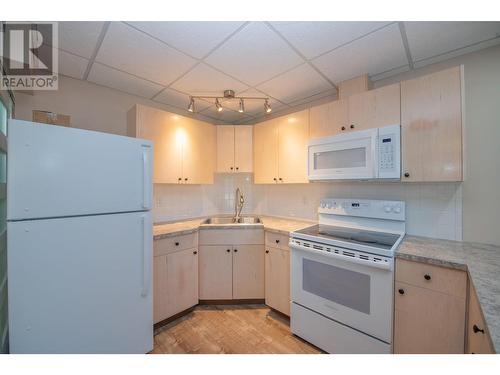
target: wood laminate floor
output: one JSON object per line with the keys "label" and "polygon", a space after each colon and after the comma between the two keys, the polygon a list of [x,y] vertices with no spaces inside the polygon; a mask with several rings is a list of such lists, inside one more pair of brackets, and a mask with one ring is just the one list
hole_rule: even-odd
{"label": "wood laminate floor", "polygon": [[291,333],[288,319],[273,311],[264,305],[205,305],[197,307],[190,313],[158,329],[155,333],[153,354],[182,353],[214,354],[219,353],[248,354],[282,353],[295,354],[322,353],[319,349],[309,344]]}

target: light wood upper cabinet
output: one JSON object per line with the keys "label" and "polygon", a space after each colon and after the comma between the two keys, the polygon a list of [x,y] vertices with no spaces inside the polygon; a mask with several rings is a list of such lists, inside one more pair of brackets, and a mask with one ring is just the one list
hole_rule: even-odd
{"label": "light wood upper cabinet", "polygon": [[233,299],[263,299],[265,295],[264,280],[264,253],[262,245],[236,245],[233,249]]}
{"label": "light wood upper cabinet", "polygon": [[253,141],[254,139],[254,183],[267,184],[277,182],[278,172],[278,128],[279,124],[278,119],[273,119],[259,123],[254,126]]}
{"label": "light wood upper cabinet", "polygon": [[290,251],[274,247],[266,247],[265,254],[265,303],[272,308],[281,312],[286,315],[290,316]]}
{"label": "light wood upper cabinet", "polygon": [[251,173],[253,170],[253,127],[250,125],[217,125],[217,172],[222,173],[240,172]]}
{"label": "light wood upper cabinet", "polygon": [[349,122],[349,114],[348,99],[338,100],[310,108],[310,131],[309,138],[313,139],[322,137],[335,135],[341,132],[342,127],[346,127]]}
{"label": "light wood upper cabinet", "polygon": [[153,153],[154,157],[153,183],[161,183],[213,184],[213,174],[215,170],[216,154],[216,130],[214,125],[142,105],[136,105],[127,113],[127,131],[129,136],[151,140],[154,146]]}
{"label": "light wood upper cabinet", "polygon": [[466,309],[467,277],[466,272],[415,262],[397,259],[396,264],[396,269],[394,329],[394,353],[444,354],[464,353]]}
{"label": "light wood upper cabinet", "polygon": [[401,82],[402,150],[402,181],[462,181],[462,153],[461,68],[456,67],[407,81]]}
{"label": "light wood upper cabinet", "polygon": [[398,83],[350,96],[348,100],[349,116],[348,130],[354,131],[400,124],[401,120],[400,103],[400,84]]}
{"label": "light wood upper cabinet", "polygon": [[308,149],[307,151],[309,131],[309,110],[305,110],[278,118],[279,133],[278,160],[278,183],[308,183],[307,171]]}
{"label": "light wood upper cabinet", "polygon": [[309,129],[309,110],[305,110],[299,112],[277,118],[254,125],[254,183],[307,183],[307,148]]}

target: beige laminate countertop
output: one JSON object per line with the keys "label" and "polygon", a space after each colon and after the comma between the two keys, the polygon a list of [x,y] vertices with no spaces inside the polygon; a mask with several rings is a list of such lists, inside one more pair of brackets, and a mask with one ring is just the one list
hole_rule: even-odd
{"label": "beige laminate countertop", "polygon": [[395,256],[399,258],[432,264],[445,267],[463,270],[468,272],[476,290],[478,297],[496,353],[500,352],[500,246],[455,241],[441,240],[412,236],[406,236],[397,250]]}
{"label": "beige laminate countertop", "polygon": [[258,228],[262,228],[268,231],[284,234],[288,234],[293,231],[301,229],[316,224],[312,221],[299,220],[266,216],[259,216],[263,224],[240,225],[242,224],[225,224],[204,226],[202,224],[206,217],[181,221],[159,223],[154,225],[153,230],[154,240],[179,235],[193,233],[200,229],[219,229],[238,228],[243,229]]}

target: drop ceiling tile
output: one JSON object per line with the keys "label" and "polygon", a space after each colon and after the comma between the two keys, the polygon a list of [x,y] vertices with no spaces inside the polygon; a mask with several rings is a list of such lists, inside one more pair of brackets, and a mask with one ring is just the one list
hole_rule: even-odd
{"label": "drop ceiling tile", "polygon": [[96,60],[97,61],[135,75],[163,85],[169,84],[191,68],[197,61],[179,52],[159,41],[154,39],[139,31],[121,22],[112,22],[105,37],[97,55]]}
{"label": "drop ceiling tile", "polygon": [[288,44],[265,24],[262,22],[251,22],[205,59],[206,62],[252,86],[256,85],[292,68],[303,62],[303,59],[292,50]]}
{"label": "drop ceiling tile", "polygon": [[130,22],[131,25],[196,58],[201,58],[207,55],[210,51],[241,26],[244,22],[176,22]]}
{"label": "drop ceiling tile", "polygon": [[351,22],[347,21],[337,22],[307,22],[285,21],[271,23],[285,38],[305,56],[310,59],[340,46],[384,26],[389,22]]}
{"label": "drop ceiling tile", "polygon": [[471,45],[491,38],[500,37],[500,22],[405,22],[405,26],[410,50],[413,60],[417,61]]}
{"label": "drop ceiling tile", "polygon": [[97,42],[103,26],[104,22],[71,21],[65,21],[63,22],[58,22],[58,46],[55,47],[86,58],[90,58],[95,50]]}
{"label": "drop ceiling tile", "polygon": [[313,103],[321,100],[322,103],[327,101],[330,100],[338,100],[337,89],[333,88],[327,90],[308,97],[301,99],[295,101],[290,103],[290,107],[298,107],[302,106],[307,103]]}
{"label": "drop ceiling tile", "polygon": [[59,73],[67,76],[79,79],[83,79],[83,77],[89,62],[89,60],[83,58],[60,50],[58,52],[58,67]]}
{"label": "drop ceiling tile", "polygon": [[312,60],[313,64],[318,68],[335,83],[366,73],[373,75],[404,65],[408,63],[398,24],[392,24],[353,42]]}
{"label": "drop ceiling tile", "polygon": [[172,88],[189,94],[190,95],[207,95],[212,96],[223,95],[223,90],[230,89],[237,91],[244,90],[248,88],[246,85],[218,71],[203,63],[201,63],[194,68],[172,85]]}
{"label": "drop ceiling tile", "polygon": [[108,67],[98,63],[93,63],[88,79],[89,81],[115,89],[126,92],[130,94],[146,98],[150,98],[161,90],[162,86],[156,84],[139,78],[117,70]]}
{"label": "drop ceiling tile", "polygon": [[283,102],[288,104],[288,103],[314,95],[332,88],[332,85],[328,83],[325,79],[308,64],[304,63],[298,67],[291,70],[262,84],[257,87],[258,89]]}
{"label": "drop ceiling tile", "polygon": [[[154,101],[169,105],[178,107],[187,110],[189,103],[189,95],[180,92],[172,89],[166,88],[158,95],[154,99]],[[195,100],[195,112],[199,112],[204,109],[211,105],[211,104],[201,100]]]}

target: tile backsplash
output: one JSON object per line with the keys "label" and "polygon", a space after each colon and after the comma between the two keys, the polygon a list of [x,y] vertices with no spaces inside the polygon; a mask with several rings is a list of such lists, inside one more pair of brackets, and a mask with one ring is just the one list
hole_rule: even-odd
{"label": "tile backsplash", "polygon": [[154,189],[155,202],[154,215],[155,222],[167,221],[220,214],[230,214],[234,212],[235,191],[238,186],[242,190],[245,200],[243,213],[248,213],[315,220],[320,199],[328,197],[345,198],[401,200],[406,202],[407,234],[437,238],[457,240],[462,240],[462,183],[419,183],[341,182],[328,182],[304,184],[278,185],[254,185],[252,174],[215,174],[214,185],[169,185],[155,184]]}

